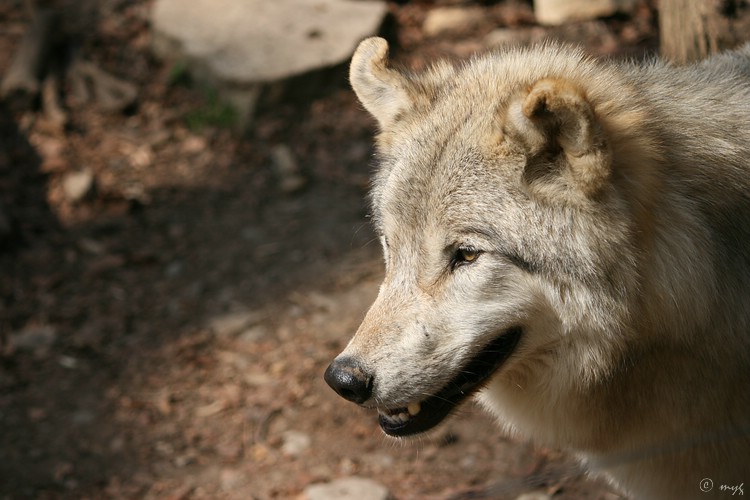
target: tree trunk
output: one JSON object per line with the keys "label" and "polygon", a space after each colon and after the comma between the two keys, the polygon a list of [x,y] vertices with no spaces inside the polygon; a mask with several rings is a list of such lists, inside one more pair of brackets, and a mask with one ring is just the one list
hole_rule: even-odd
{"label": "tree trunk", "polygon": [[41,87],[40,79],[44,73],[52,48],[59,40],[59,25],[60,17],[57,11],[44,9],[37,12],[29,28],[25,34],[7,72],[0,83],[0,97],[7,98],[14,94],[19,95],[21,99],[28,100],[35,98],[39,92]]}
{"label": "tree trunk", "polygon": [[704,58],[721,50],[722,37],[727,35],[729,30],[729,24],[722,12],[727,9],[726,0],[660,0],[659,7],[660,47],[662,56],[676,64],[687,64]]}

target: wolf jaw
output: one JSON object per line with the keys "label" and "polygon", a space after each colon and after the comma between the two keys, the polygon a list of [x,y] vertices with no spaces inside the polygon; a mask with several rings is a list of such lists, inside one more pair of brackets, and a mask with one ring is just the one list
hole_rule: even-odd
{"label": "wolf jaw", "polygon": [[488,344],[471,359],[456,376],[435,394],[423,400],[411,403],[405,407],[390,409],[379,409],[379,425],[386,434],[396,437],[402,437],[426,432],[440,423],[468,397],[478,391],[489,378],[501,367],[514,351],[522,335],[522,327],[514,327],[509,329]]}

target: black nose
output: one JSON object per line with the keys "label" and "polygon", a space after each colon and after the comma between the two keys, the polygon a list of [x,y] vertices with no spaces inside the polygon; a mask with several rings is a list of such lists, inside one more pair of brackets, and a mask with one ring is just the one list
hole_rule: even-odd
{"label": "black nose", "polygon": [[354,359],[345,357],[340,359],[335,359],[329,366],[325,372],[324,377],[329,386],[341,396],[346,399],[359,404],[363,403],[370,398],[372,392],[373,378]]}

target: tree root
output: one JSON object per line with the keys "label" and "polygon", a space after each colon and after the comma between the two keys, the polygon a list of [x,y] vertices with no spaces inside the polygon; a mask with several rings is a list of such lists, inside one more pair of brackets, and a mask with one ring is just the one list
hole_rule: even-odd
{"label": "tree root", "polygon": [[73,88],[77,89],[78,98],[85,102],[91,94],[89,88],[93,91],[94,99],[103,110],[110,112],[119,112],[123,111],[135,103],[138,94],[137,89],[134,85],[118,78],[106,72],[93,63],[77,58],[71,66],[68,75],[72,82]]}
{"label": "tree root", "polygon": [[28,109],[33,107],[39,98],[45,117],[56,126],[65,127],[68,117],[61,100],[63,82],[69,83],[77,103],[87,103],[92,98],[101,109],[108,112],[121,112],[135,104],[138,94],[137,87],[108,73],[95,64],[75,54],[66,66],[66,48],[73,45],[74,34],[65,33],[60,29],[62,16],[59,10],[49,8],[32,9],[32,21],[19,46],[5,75],[0,82],[0,97],[10,104],[13,109]]}

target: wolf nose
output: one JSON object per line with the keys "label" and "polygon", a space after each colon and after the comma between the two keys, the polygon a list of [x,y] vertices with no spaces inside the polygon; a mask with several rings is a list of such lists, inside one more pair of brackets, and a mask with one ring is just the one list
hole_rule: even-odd
{"label": "wolf nose", "polygon": [[325,372],[324,378],[330,387],[342,397],[360,405],[370,398],[372,391],[373,377],[367,374],[359,364],[352,358],[345,357],[340,359],[335,359],[329,366]]}

